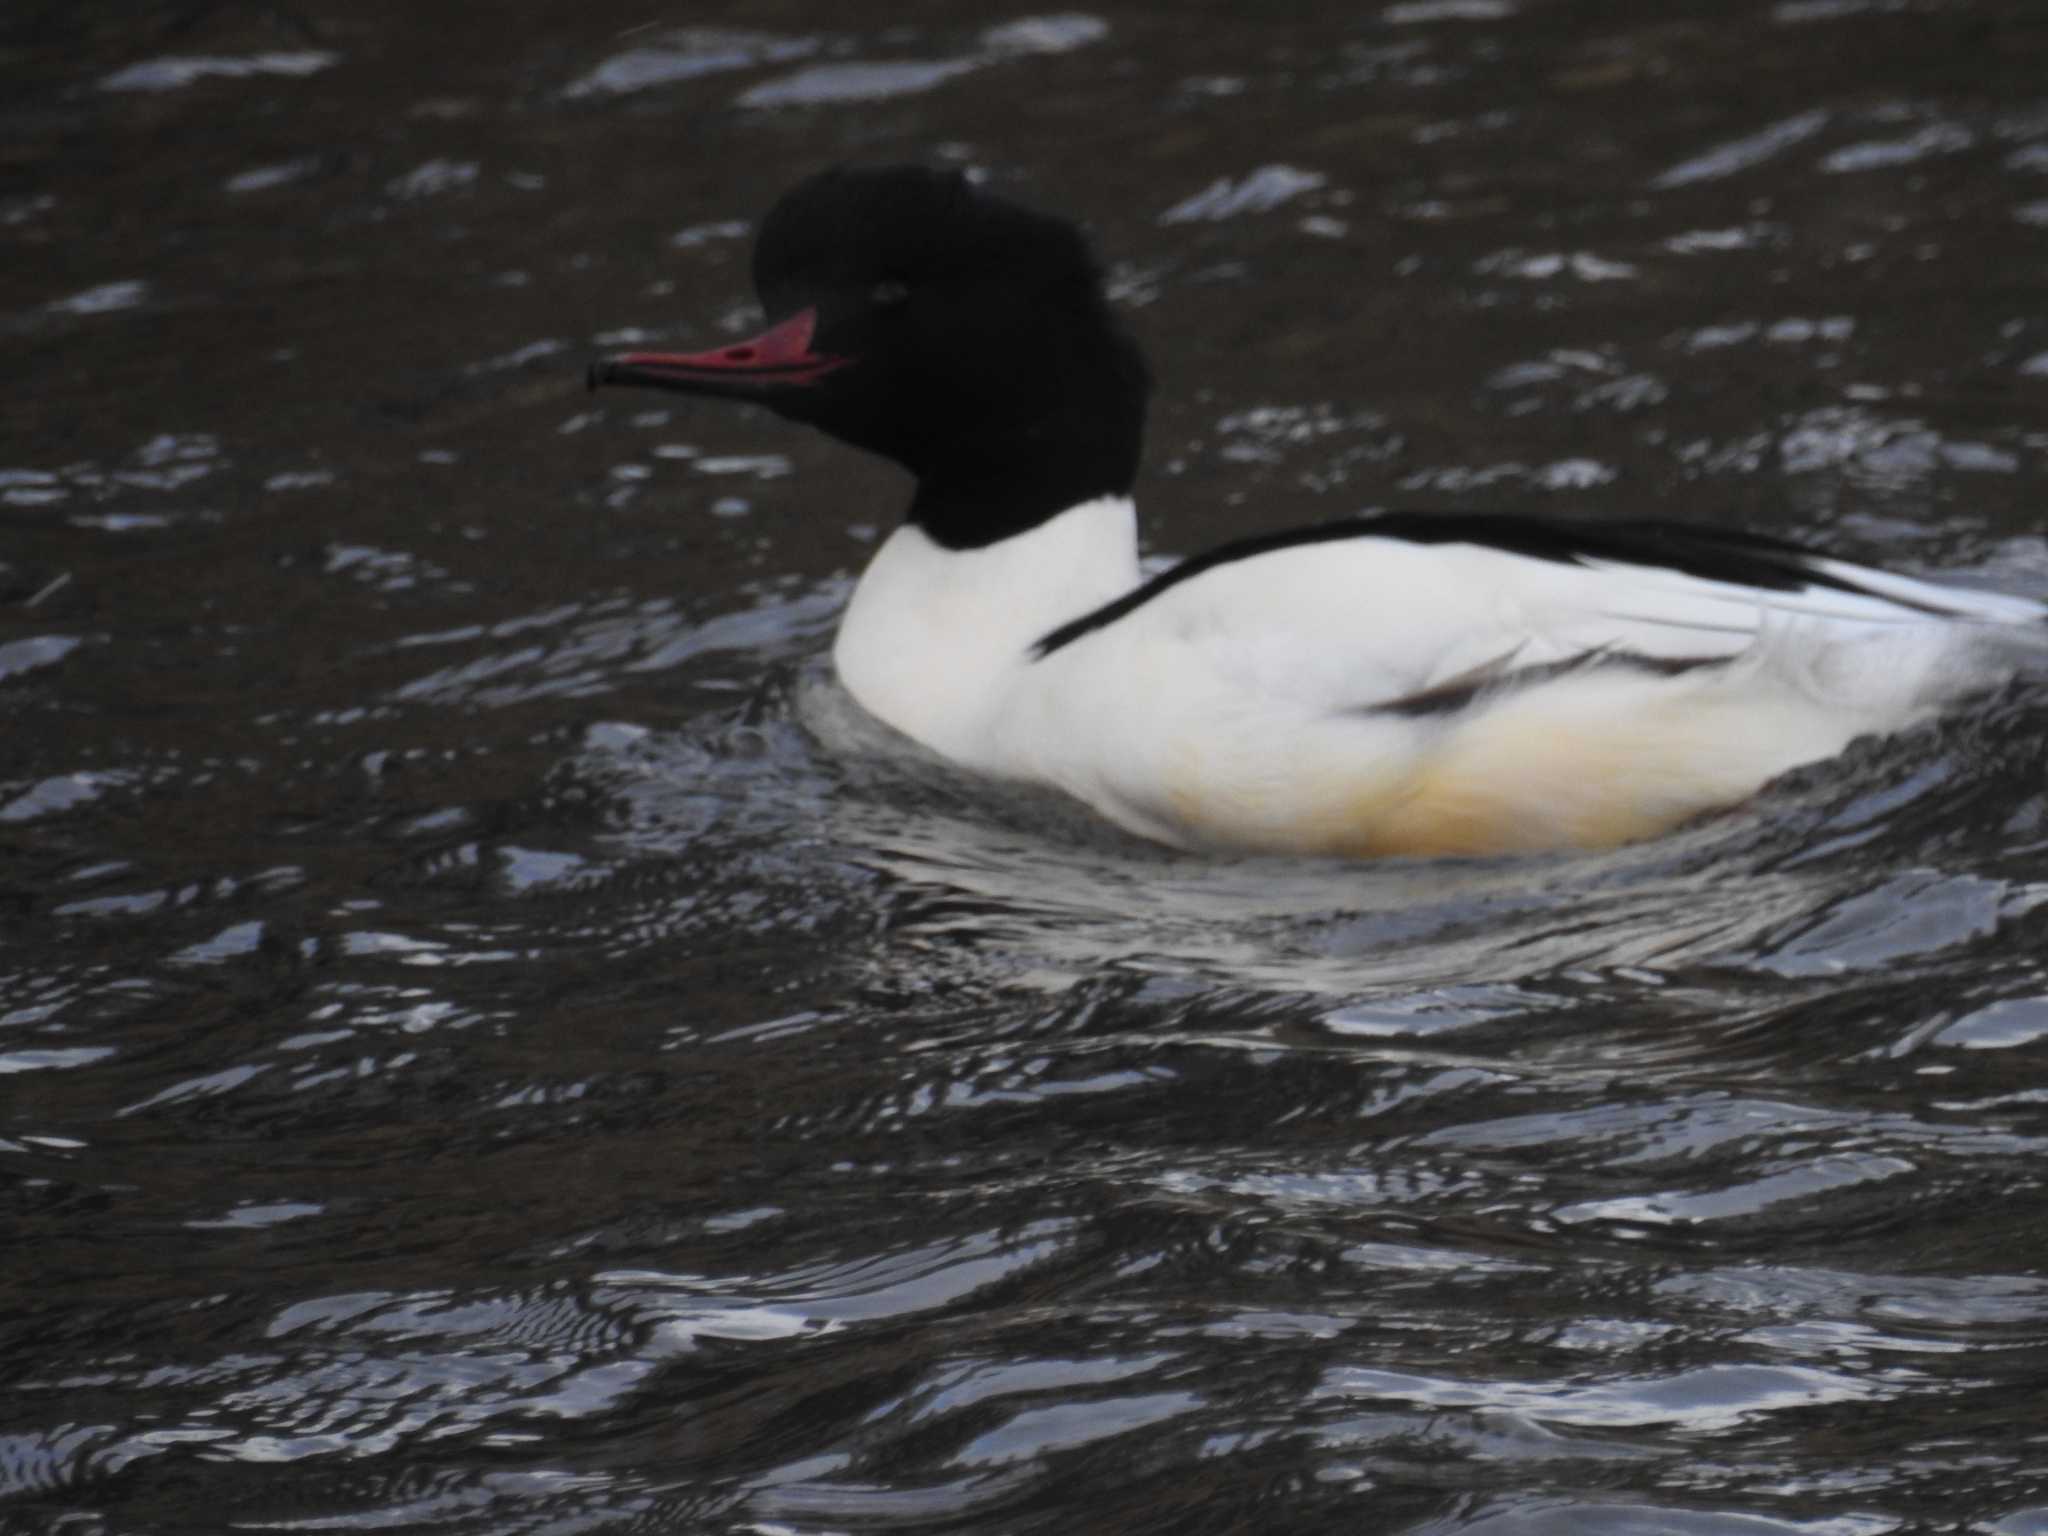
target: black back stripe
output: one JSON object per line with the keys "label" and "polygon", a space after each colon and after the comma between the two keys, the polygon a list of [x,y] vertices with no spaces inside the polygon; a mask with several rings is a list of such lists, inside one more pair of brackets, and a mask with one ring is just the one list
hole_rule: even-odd
{"label": "black back stripe", "polygon": [[1467,709],[1483,697],[1497,697],[1579,672],[1623,670],[1669,677],[1712,666],[1726,665],[1733,657],[1664,658],[1600,648],[1558,661],[1535,664],[1480,678],[1454,680],[1364,708],[1360,713],[1415,718],[1453,714]]}
{"label": "black back stripe", "polygon": [[1606,562],[1671,570],[1691,577],[1782,592],[1824,588],[1876,598],[1900,607],[1941,615],[1946,610],[1871,589],[1818,566],[1819,554],[1796,544],[1763,535],[1669,523],[1613,524],[1499,514],[1395,512],[1308,526],[1231,542],[1186,560],[1110,602],[1048,632],[1035,644],[1035,657],[1042,659],[1088,634],[1107,627],[1177,585],[1223,565],[1295,547],[1360,538],[1381,538],[1422,545],[1467,544],[1560,563]]}

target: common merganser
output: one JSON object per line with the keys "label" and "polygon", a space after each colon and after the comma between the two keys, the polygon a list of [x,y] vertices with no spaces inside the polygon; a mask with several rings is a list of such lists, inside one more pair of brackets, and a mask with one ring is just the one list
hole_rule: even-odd
{"label": "common merganser", "polygon": [[908,512],[860,577],[835,639],[835,669],[854,699],[887,724],[967,769],[1063,789],[1127,830],[1180,848],[1357,856],[1467,854],[1617,845],[1741,801],[1777,773],[1836,753],[1859,734],[1898,730],[2048,659],[2048,608],[2030,599],[1958,589],[1845,563],[1772,538],[1714,529],[1478,514],[1386,513],[1235,541],[1144,579],[1131,500],[1150,379],[1137,347],[1111,315],[1092,254],[1075,226],[988,192],[956,172],[902,166],[824,171],[787,192],[761,224],[751,271],[771,327],[748,341],[690,354],[635,351],[594,363],[589,380],[752,401],[905,466],[918,482]]}

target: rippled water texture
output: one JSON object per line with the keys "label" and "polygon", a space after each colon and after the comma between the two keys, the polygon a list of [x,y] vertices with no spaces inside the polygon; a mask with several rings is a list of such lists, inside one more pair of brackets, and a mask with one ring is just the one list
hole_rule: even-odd
{"label": "rippled water texture", "polygon": [[12,382],[0,428],[0,1380],[0,1530],[19,1531],[1637,1533],[2048,1533],[2048,796],[2038,687],[1804,772],[1743,809],[1654,844],[1595,857],[1347,866],[1180,858],[910,759],[850,708],[822,661],[839,603],[905,494],[893,471],[735,407],[582,393],[583,361],[622,343],[707,344],[747,328],[750,223],[788,181],[839,158],[953,161],[1088,222],[1161,379],[1142,504],[1154,553],[1380,505],[1588,511],[1788,532],[1854,556],[2048,596],[2048,12],[2028,0],[1818,0],[1642,6],[1467,0],[1352,6],[1123,6],[1065,13],[764,0],[688,7],[22,4],[0,14],[0,320]]}

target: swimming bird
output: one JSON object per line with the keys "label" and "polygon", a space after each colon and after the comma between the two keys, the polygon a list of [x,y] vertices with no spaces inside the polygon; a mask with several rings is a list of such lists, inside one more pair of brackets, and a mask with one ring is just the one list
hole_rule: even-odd
{"label": "swimming bird", "polygon": [[1855,736],[1904,728],[2048,659],[2048,608],[2030,599],[1950,587],[1841,561],[1774,538],[1705,527],[1473,513],[1385,513],[1241,539],[1144,576],[1132,500],[1150,380],[1138,348],[1111,313],[1097,265],[1077,226],[995,194],[953,170],[895,166],[826,170],[786,192],[759,227],[751,275],[771,325],[753,339],[694,353],[631,351],[592,364],[590,385],[633,385],[753,402],[903,465],[917,481],[904,522],[880,546],[851,594],[832,652],[839,679],[866,710],[943,757],[978,773],[1057,787],[1139,835],[1185,849],[1354,856],[1473,854],[1618,845],[1742,801],[1777,773],[1836,754]]}

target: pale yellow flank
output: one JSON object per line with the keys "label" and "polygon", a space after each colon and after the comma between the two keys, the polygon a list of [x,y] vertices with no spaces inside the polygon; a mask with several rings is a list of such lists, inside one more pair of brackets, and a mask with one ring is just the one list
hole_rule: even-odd
{"label": "pale yellow flank", "polygon": [[1757,687],[1753,675],[1742,692],[1717,679],[1694,686],[1643,677],[1590,678],[1501,700],[1432,730],[1408,730],[1404,752],[1339,757],[1343,741],[1326,739],[1282,764],[1181,754],[1166,798],[1173,817],[1212,845],[1358,857],[1474,855],[1608,847],[1657,835],[1693,817],[1737,803],[1773,774],[1837,751],[1859,730],[1855,718],[1819,716],[1799,698]]}

